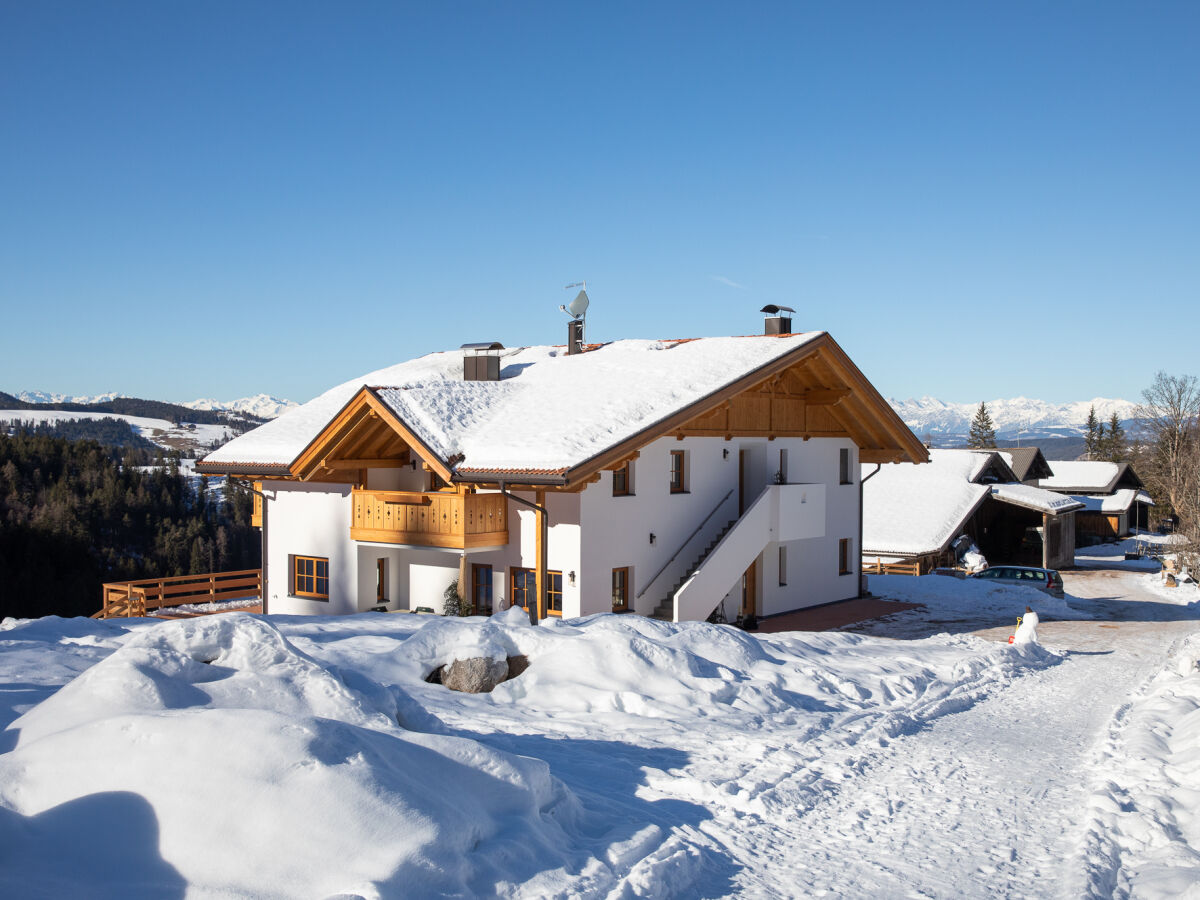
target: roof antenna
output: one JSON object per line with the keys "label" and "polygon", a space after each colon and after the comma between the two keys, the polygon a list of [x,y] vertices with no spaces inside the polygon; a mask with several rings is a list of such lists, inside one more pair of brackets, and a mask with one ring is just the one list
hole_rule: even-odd
{"label": "roof antenna", "polygon": [[567,354],[572,355],[582,353],[586,312],[590,302],[586,292],[586,281],[582,281],[564,286],[564,289],[582,288],[569,305],[560,305],[560,309],[568,314],[571,318],[568,328]]}

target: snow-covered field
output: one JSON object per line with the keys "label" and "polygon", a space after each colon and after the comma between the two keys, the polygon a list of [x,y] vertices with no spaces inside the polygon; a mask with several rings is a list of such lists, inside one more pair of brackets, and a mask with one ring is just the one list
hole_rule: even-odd
{"label": "snow-covered field", "polygon": [[[926,604],[861,630],[921,636],[903,640],[850,632],[755,635],[708,624],[673,625],[633,616],[603,616],[531,627],[510,611],[487,620],[375,614],[330,618],[222,615],[184,621],[7,620],[0,631],[0,758],[0,896],[239,896],[270,897],[521,896],[1173,896],[1200,887],[1200,822],[1192,821],[1199,789],[1200,627],[1194,597],[1173,593],[1170,603],[1146,587],[1156,574],[1113,566],[1068,574],[1066,601],[949,578],[871,578],[873,592]],[[528,656],[529,669],[486,695],[457,694],[423,680],[432,669],[455,658]],[[1013,647],[1004,642],[1027,602],[1040,610],[1042,646]]]}
{"label": "snow-covered field", "polygon": [[30,423],[50,423],[80,420],[118,419],[128,422],[140,436],[165,449],[191,449],[211,446],[214,442],[230,440],[230,431],[226,425],[189,423],[178,426],[169,420],[110,413],[30,409],[8,410],[0,409],[0,425]]}

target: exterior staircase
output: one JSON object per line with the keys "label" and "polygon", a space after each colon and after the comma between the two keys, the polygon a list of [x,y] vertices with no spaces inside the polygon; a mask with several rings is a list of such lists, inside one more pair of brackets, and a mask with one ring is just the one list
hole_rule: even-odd
{"label": "exterior staircase", "polygon": [[738,519],[733,519],[728,522],[703,550],[699,556],[689,568],[683,573],[664,599],[660,602],[651,614],[652,618],[670,622],[674,620],[675,595],[678,590],[696,572],[716,546],[737,523]]}

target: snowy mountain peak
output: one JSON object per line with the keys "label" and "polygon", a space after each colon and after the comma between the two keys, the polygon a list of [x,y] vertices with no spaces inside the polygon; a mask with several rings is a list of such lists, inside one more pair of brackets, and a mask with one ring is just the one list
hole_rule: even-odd
{"label": "snowy mountain peak", "polygon": [[199,410],[225,410],[244,413],[261,418],[272,419],[289,409],[300,405],[293,401],[280,399],[261,393],[251,397],[230,401],[219,401],[212,399],[200,399],[180,404],[188,408]]}
{"label": "snowy mountain peak", "polygon": [[17,399],[27,403],[44,404],[60,403],[89,404],[108,402],[124,395],[118,392],[113,392],[90,396],[71,396],[62,394],[39,391],[21,391],[15,395]]}
{"label": "snowy mountain peak", "polygon": [[[1124,422],[1133,417],[1136,404],[1126,400],[1103,398],[1057,404],[1024,397],[985,401],[1000,440],[1015,440],[1019,437],[1030,440],[1058,437],[1073,437],[1085,434],[1088,411],[1094,407],[1098,419],[1106,423],[1114,413]],[[923,397],[918,400],[888,400],[891,405],[917,436],[931,435],[941,442],[967,437],[971,421],[978,409],[978,403],[948,403],[932,397]]]}

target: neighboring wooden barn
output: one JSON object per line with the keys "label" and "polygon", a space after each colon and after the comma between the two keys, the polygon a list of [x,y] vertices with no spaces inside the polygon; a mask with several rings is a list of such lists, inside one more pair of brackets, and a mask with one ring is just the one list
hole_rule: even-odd
{"label": "neighboring wooden barn", "polygon": [[1155,505],[1130,464],[1101,461],[1054,461],[1048,461],[1054,475],[1037,480],[1037,487],[1071,497],[1083,505],[1077,514],[1077,528],[1080,542],[1096,543],[1117,540],[1129,535],[1133,529],[1148,529],[1149,507]]}
{"label": "neighboring wooden barn", "polygon": [[1073,566],[1075,545],[1075,511],[1084,507],[1083,502],[1021,483],[1002,455],[995,451],[931,450],[929,466],[863,466],[864,514],[864,563],[904,561],[917,562],[922,573],[957,562],[959,539],[964,535],[975,544],[991,564],[1017,564],[1061,568]]}

